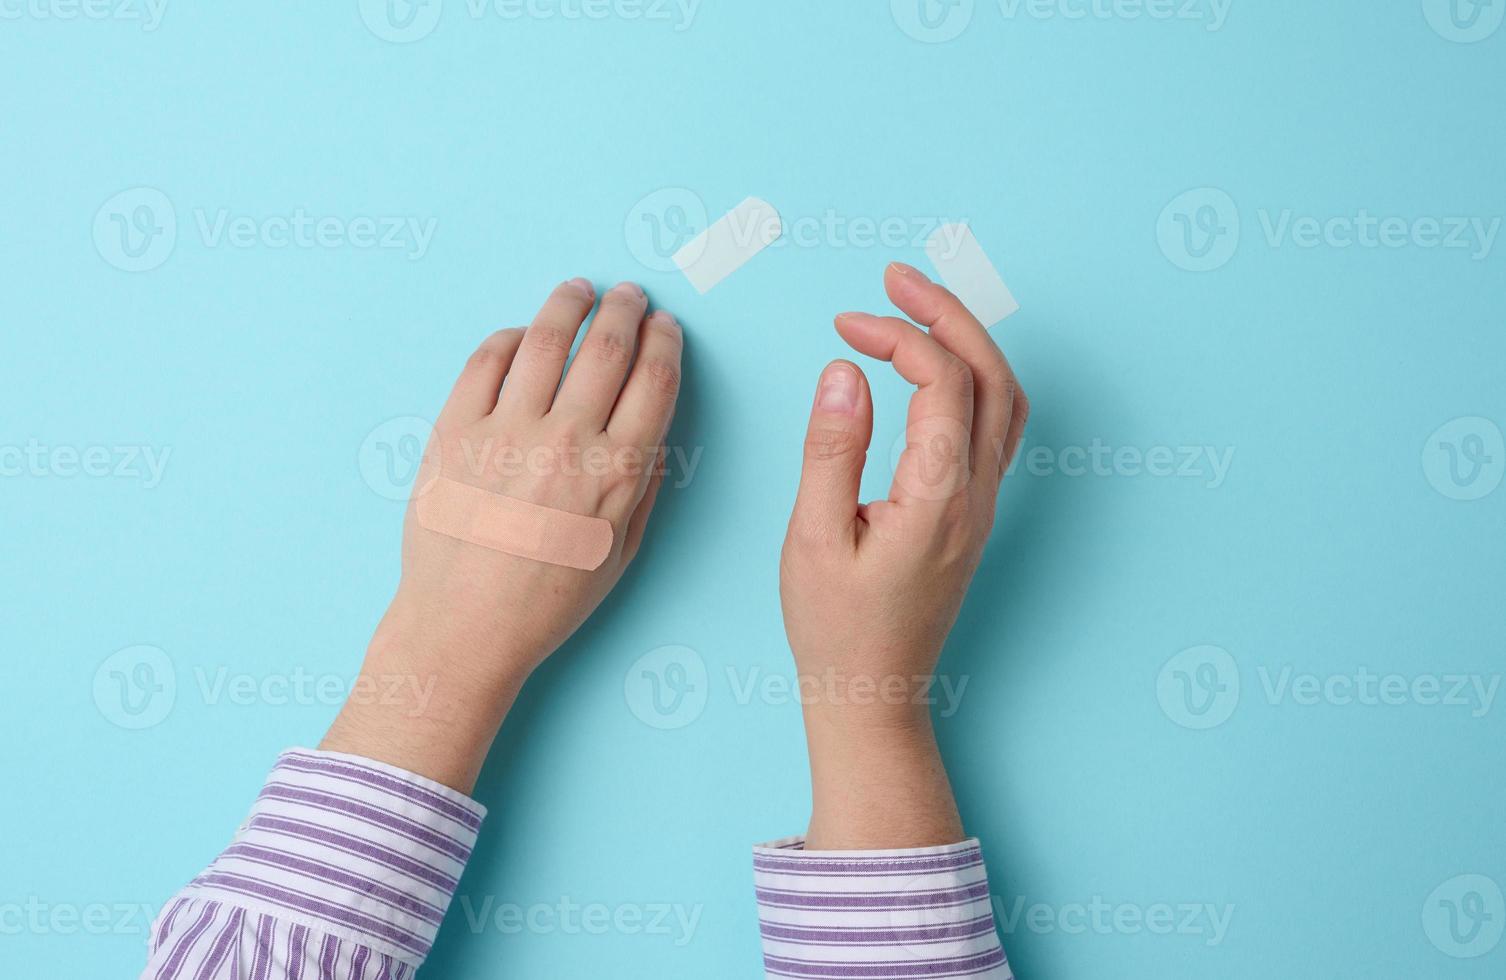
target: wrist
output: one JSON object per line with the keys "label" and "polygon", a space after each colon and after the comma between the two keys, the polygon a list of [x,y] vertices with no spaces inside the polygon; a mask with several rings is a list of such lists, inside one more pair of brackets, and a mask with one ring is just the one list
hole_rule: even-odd
{"label": "wrist", "polygon": [[448,639],[436,631],[422,628],[412,608],[396,599],[373,637],[360,673],[320,748],[359,755],[400,767],[467,793],[472,789],[494,738],[532,669],[531,662],[526,656],[470,649],[465,638]]}
{"label": "wrist", "polygon": [[927,710],[835,711],[806,708],[806,729],[812,784],[812,814],[805,845],[812,850],[852,850],[920,847],[955,843],[964,839],[962,826]]}
{"label": "wrist", "polygon": [[530,641],[517,628],[504,628],[492,622],[476,623],[450,609],[434,609],[433,604],[399,590],[374,632],[363,666],[363,673],[379,670],[413,671],[472,685],[483,691],[508,691],[521,687],[535,667],[551,652]]}

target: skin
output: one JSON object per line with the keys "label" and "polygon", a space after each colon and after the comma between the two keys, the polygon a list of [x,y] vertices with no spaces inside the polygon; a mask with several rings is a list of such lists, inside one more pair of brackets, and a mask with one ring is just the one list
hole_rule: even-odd
{"label": "skin", "polygon": [[926,706],[913,696],[933,673],[991,530],[1000,481],[1019,445],[1029,405],[998,345],[956,297],[909,266],[894,264],[885,273],[886,291],[896,306],[916,322],[855,312],[836,317],[837,332],[858,352],[890,363],[901,376],[918,387],[909,405],[907,441],[887,500],[859,504],[859,485],[872,431],[873,407],[867,380],[854,363],[836,360],[823,371],[808,430],[802,479],[781,560],[781,592],[786,628],[806,697],[804,715],[811,762],[813,809],[805,846],[813,851],[937,846],[965,839]]}
{"label": "skin", "polygon": [[[556,288],[529,327],[493,333],[470,357],[438,419],[415,483],[415,496],[437,474],[541,505],[611,521],[614,531],[613,552],[600,568],[588,572],[519,558],[427,531],[419,525],[411,500],[405,520],[401,584],[372,641],[361,672],[379,689],[381,678],[412,678],[405,697],[349,699],[320,747],[387,761],[469,793],[496,733],[528,675],[572,634],[615,585],[639,549],[662,477],[656,462],[678,394],[683,336],[674,318],[663,311],[647,315],[647,298],[634,283],[621,284],[606,293],[567,375],[568,353],[595,300],[591,284],[578,278]],[[425,703],[416,692],[427,688],[433,692]]]}
{"label": "skin", "polygon": [[[1019,444],[1029,407],[1002,352],[954,296],[910,267],[894,264],[884,274],[889,299],[913,321],[853,312],[836,318],[837,331],[856,352],[886,361],[918,388],[910,403],[907,441],[888,500],[859,504],[859,483],[872,431],[873,406],[866,378],[851,361],[835,361],[822,372],[807,434],[801,483],[780,562],[785,624],[801,681],[814,792],[807,848],[836,850],[917,847],[965,839],[927,710],[910,695],[932,674],[992,527],[1000,481]],[[588,572],[529,561],[429,532],[418,524],[411,501],[405,523],[402,582],[370,645],[362,672],[374,689],[395,690],[383,680],[408,678],[397,697],[350,699],[320,747],[385,761],[469,793],[505,715],[531,673],[579,627],[622,576],[641,544],[660,482],[655,464],[675,408],[683,337],[671,315],[648,312],[643,290],[628,282],[607,291],[567,372],[570,347],[595,304],[590,284],[579,278],[558,286],[528,328],[498,332],[486,340],[468,362],[438,420],[415,485],[415,496],[437,474],[546,506],[611,521],[614,552],[598,570]]]}

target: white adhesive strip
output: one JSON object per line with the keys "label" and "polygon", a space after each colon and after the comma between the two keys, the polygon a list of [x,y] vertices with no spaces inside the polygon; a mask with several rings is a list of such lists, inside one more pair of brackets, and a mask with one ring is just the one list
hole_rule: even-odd
{"label": "white adhesive strip", "polygon": [[966,223],[943,225],[933,233],[926,245],[927,254],[943,282],[979,320],[985,328],[990,328],[1019,310],[1019,306],[1009,289]]}
{"label": "white adhesive strip", "polygon": [[673,260],[700,295],[707,292],[779,238],[783,232],[781,217],[772,205],[756,197],[749,197],[674,254]]}

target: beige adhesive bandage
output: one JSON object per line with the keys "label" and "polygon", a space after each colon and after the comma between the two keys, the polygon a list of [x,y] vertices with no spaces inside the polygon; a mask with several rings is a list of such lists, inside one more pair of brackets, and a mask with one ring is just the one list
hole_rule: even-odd
{"label": "beige adhesive bandage", "polygon": [[553,509],[439,477],[422,489],[415,505],[420,526],[437,533],[522,558],[589,571],[599,568],[610,554],[613,542],[613,528],[609,521]]}

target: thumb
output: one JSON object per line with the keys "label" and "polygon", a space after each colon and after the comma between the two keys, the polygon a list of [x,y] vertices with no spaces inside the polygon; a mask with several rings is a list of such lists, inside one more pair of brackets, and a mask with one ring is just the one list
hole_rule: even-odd
{"label": "thumb", "polygon": [[872,431],[872,402],[866,378],[856,364],[840,359],[829,364],[821,376],[805,441],[804,462],[792,525],[807,534],[824,538],[851,534],[857,514],[860,482]]}

